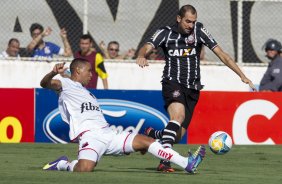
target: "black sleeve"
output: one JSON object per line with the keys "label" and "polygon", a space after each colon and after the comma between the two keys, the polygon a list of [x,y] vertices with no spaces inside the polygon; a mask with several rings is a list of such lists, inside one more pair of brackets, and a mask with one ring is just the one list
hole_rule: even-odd
{"label": "black sleeve", "polygon": [[208,31],[203,25],[204,24],[199,23],[198,27],[199,25],[200,38],[204,45],[208,47],[208,48],[212,50],[218,45],[217,43],[212,36]]}
{"label": "black sleeve", "polygon": [[154,34],[149,40],[147,43],[149,43],[153,45],[154,47],[155,48],[163,46],[161,45],[165,43],[167,30],[166,28],[161,28],[157,30]]}

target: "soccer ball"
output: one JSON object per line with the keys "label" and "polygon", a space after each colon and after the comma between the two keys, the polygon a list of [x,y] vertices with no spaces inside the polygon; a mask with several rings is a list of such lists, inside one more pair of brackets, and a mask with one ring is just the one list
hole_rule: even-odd
{"label": "soccer ball", "polygon": [[216,131],[218,132],[215,132],[210,136],[208,144],[210,149],[213,153],[221,155],[226,153],[229,152],[232,147],[232,140],[230,136],[225,132],[221,131]]}

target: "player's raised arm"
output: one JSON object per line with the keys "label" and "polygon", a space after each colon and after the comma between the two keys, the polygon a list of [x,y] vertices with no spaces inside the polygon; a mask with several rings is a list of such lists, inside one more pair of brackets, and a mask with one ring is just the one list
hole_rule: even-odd
{"label": "player's raised arm", "polygon": [[214,48],[213,51],[223,63],[236,73],[241,79],[242,81],[243,82],[249,85],[253,90],[254,91],[256,91],[256,89],[251,80],[247,78],[243,72],[241,70],[234,60],[226,53],[219,47],[221,46],[218,46]]}
{"label": "player's raised arm", "polygon": [[153,46],[151,44],[147,43],[145,44],[144,44],[142,48],[139,51],[137,56],[136,63],[137,64],[141,67],[149,66],[148,62],[146,58],[146,57],[148,54],[149,53],[150,53],[153,48]]}
{"label": "player's raised arm", "polygon": [[63,74],[64,72],[67,68],[64,68],[65,62],[64,63],[60,63],[55,65],[52,71],[45,75],[41,81],[40,83],[41,87],[51,89],[57,91],[61,89],[61,82],[58,80],[52,78],[58,74]]}

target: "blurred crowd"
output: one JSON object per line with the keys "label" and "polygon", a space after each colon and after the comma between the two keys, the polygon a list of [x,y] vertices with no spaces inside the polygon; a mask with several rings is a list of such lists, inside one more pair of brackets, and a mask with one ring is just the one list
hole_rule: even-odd
{"label": "blurred crowd", "polygon": [[[102,79],[104,88],[108,90],[107,75],[108,77],[104,64],[104,59],[113,60],[131,60],[136,59],[137,48],[130,48],[125,52],[121,54],[120,47],[120,43],[115,40],[111,41],[107,44],[103,41],[100,42],[97,49],[95,48],[93,43],[94,41],[90,34],[85,34],[80,37],[79,44],[79,50],[73,51],[69,42],[66,29],[62,28],[60,31],[60,36],[64,47],[61,47],[57,44],[50,41],[44,41],[48,36],[52,34],[52,29],[49,27],[44,28],[40,23],[33,23],[30,27],[29,31],[30,31],[31,40],[27,46],[21,47],[20,42],[17,38],[11,38],[8,42],[7,48],[0,53],[0,59],[8,59],[12,61],[17,61],[21,60],[21,53],[24,53],[24,56],[35,58],[36,61],[50,61],[55,55],[57,56],[75,58],[79,57],[87,59],[91,63],[93,64],[93,80],[90,84],[89,88],[97,88],[97,80],[99,76]],[[268,67],[258,87],[260,91],[282,91],[282,47],[280,42],[275,39],[269,39],[263,46],[267,60],[264,62],[269,62]],[[147,60],[165,60],[164,55],[161,49],[157,48],[151,51],[147,56]],[[200,60],[205,60],[205,50],[203,46],[200,57]],[[101,54],[97,51],[101,51]]]}
{"label": "blurred crowd", "polygon": [[[60,31],[60,36],[64,47],[61,47],[56,43],[49,41],[45,41],[52,33],[51,27],[44,28],[41,24],[37,23],[33,23],[30,27],[29,31],[30,31],[31,40],[27,46],[21,47],[19,39],[15,38],[11,38],[8,42],[7,49],[0,53],[0,59],[5,59],[11,61],[21,61],[21,53],[23,53],[24,57],[29,57],[34,58],[34,61],[45,61],[49,62],[55,56],[70,58],[82,58],[86,59],[91,63],[93,76],[91,82],[85,87],[96,89],[97,83],[98,78],[101,78],[103,83],[104,89],[108,89],[108,83],[107,79],[108,75],[105,68],[104,63],[104,59],[117,60],[131,60],[136,58],[136,48],[131,48],[126,51],[128,52],[122,53],[120,51],[120,45],[118,41],[111,41],[106,45],[104,41],[101,41],[98,47],[100,48],[95,48],[93,38],[88,34],[81,35],[79,42],[79,50],[76,51],[72,50],[71,46],[68,39],[67,31],[64,27]],[[156,50],[148,55],[148,58],[152,60],[160,60],[164,58]],[[98,50],[102,52],[100,54]]]}
{"label": "blurred crowd", "polygon": [[[56,43],[49,41],[44,41],[48,36],[52,34],[52,30],[50,27],[44,28],[40,23],[35,23],[30,26],[29,32],[30,30],[31,39],[30,43],[26,46],[21,47],[20,42],[17,38],[11,38],[8,42],[7,49],[0,54],[0,58],[6,58],[4,59],[13,58],[16,60],[20,60],[22,52],[24,56],[36,58],[36,61],[46,61],[53,59],[54,55],[66,57],[75,57],[74,53],[78,51],[73,51],[68,40],[67,34],[67,30],[63,28],[60,32],[60,36],[62,40],[63,46],[62,48]],[[102,52],[100,53],[104,59],[123,60],[131,60],[136,58],[136,48],[129,48],[125,53],[121,53],[120,48],[120,43],[114,40],[110,41],[107,45],[103,40],[99,44],[99,48],[95,49],[93,45],[93,38],[89,35],[92,43],[91,48],[95,53],[97,49]],[[163,60],[163,54],[157,50],[156,50],[148,55],[148,58],[152,60]]]}

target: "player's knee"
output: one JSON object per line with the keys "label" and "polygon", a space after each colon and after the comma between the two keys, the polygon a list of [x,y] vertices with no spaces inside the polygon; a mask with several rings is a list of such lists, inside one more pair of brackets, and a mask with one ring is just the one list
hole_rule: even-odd
{"label": "player's knee", "polygon": [[180,114],[179,117],[179,121],[177,122],[180,122],[181,125],[182,123],[185,119],[185,114]]}
{"label": "player's knee", "polygon": [[183,114],[181,113],[179,113],[177,114],[172,117],[171,118],[171,119],[176,121],[180,123],[180,124],[184,121],[185,117],[185,116],[184,112]]}
{"label": "player's knee", "polygon": [[92,172],[94,170],[95,166],[95,162],[89,161],[88,162],[84,161],[79,161],[75,170],[75,171],[80,172]]}
{"label": "player's knee", "polygon": [[94,170],[94,166],[90,165],[86,165],[88,166],[84,166],[81,168],[81,172],[92,172]]}

